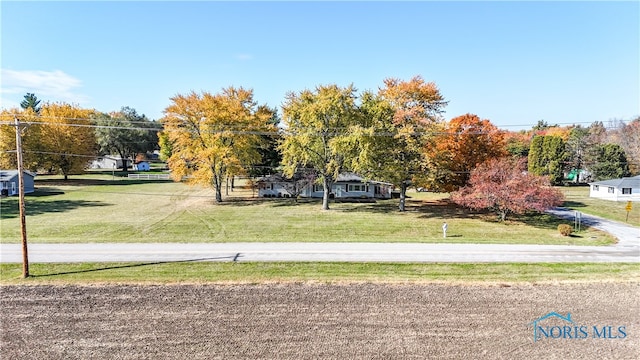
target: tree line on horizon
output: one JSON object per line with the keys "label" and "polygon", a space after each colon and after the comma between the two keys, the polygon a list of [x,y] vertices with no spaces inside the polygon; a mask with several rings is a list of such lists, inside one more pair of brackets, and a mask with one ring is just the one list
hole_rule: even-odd
{"label": "tree line on horizon", "polygon": [[507,169],[527,170],[531,175],[545,177],[551,185],[561,185],[571,170],[587,170],[593,180],[627,176],[640,173],[640,163],[628,159],[640,159],[640,117],[628,122],[617,122],[613,128],[606,128],[601,121],[587,127],[550,125],[541,120],[531,130],[507,131],[499,129],[489,121],[469,112],[446,121],[441,117],[447,103],[435,84],[416,76],[409,80],[387,79],[377,92],[368,91],[358,94],[353,86],[319,85],[314,89],[287,93],[281,117],[277,110],[256,102],[250,89],[229,87],[216,94],[208,92],[181,94],[172,97],[162,119],[153,122],[129,107],[108,114],[67,104],[41,104],[34,94],[27,94],[19,109],[3,110],[0,129],[0,167],[8,168],[15,164],[15,130],[9,123],[16,116],[31,124],[24,132],[25,168],[67,175],[81,173],[92,158],[98,155],[118,154],[123,158],[133,158],[158,149],[176,179],[214,187],[217,201],[222,201],[222,185],[225,179],[238,175],[259,176],[279,170],[289,177],[302,169],[312,169],[318,184],[324,187],[323,209],[329,209],[329,190],[340,172],[354,171],[367,178],[393,183],[400,191],[399,210],[405,210],[406,190],[411,186],[420,186],[434,191],[451,192],[467,191],[474,174],[483,165],[500,159]]}

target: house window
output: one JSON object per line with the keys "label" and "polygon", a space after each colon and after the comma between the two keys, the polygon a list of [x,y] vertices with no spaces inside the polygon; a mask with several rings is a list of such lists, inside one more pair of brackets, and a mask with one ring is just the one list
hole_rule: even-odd
{"label": "house window", "polygon": [[323,185],[319,185],[315,184],[313,186],[313,192],[323,192],[324,190]]}
{"label": "house window", "polygon": [[364,192],[368,191],[367,188],[367,186],[363,184],[352,184],[348,185],[348,191]]}
{"label": "house window", "polygon": [[615,188],[613,187],[608,187],[608,193],[614,194],[613,193],[615,192]]}
{"label": "house window", "polygon": [[595,191],[599,191],[599,185],[593,185],[593,190]]}
{"label": "house window", "polygon": [[632,191],[632,189],[630,188],[622,188],[622,194],[629,195],[631,195]]}

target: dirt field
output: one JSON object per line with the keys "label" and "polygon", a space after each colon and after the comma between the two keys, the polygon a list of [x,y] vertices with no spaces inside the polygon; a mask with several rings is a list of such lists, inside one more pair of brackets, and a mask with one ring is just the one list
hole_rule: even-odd
{"label": "dirt field", "polygon": [[[0,288],[1,344],[1,359],[237,359],[414,359],[431,358],[464,359],[640,359],[640,283],[580,284],[494,286],[472,285],[468,286],[356,284],[335,285],[315,284],[119,286],[4,286]],[[573,323],[569,329],[570,338],[559,333],[565,321],[553,318],[541,321],[547,328],[556,326],[555,338],[543,337],[534,342],[532,321],[554,311],[564,316],[570,311]],[[594,337],[592,326],[612,326],[612,331]],[[585,332],[571,331],[582,326]]]}

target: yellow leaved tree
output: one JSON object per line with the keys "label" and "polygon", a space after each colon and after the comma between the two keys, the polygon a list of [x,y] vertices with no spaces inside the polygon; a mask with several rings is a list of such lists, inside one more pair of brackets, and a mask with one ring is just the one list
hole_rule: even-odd
{"label": "yellow leaved tree", "polygon": [[20,121],[22,143],[23,161],[24,168],[33,172],[40,171],[55,172],[63,174],[66,180],[70,174],[76,174],[82,172],[95,153],[96,149],[94,131],[88,119],[93,114],[93,110],[82,109],[68,104],[45,104],[39,109],[39,113],[34,112],[32,108],[3,110],[0,114],[0,168],[13,169],[17,168],[16,155],[16,145],[15,118]]}
{"label": "yellow leaved tree", "polygon": [[89,109],[84,109],[74,105],[63,103],[48,103],[43,105],[38,116],[34,118],[34,122],[32,126],[37,132],[39,148],[36,154],[40,160],[39,165],[48,171],[64,175],[66,181],[69,175],[82,173],[86,168],[88,164],[97,154],[97,147],[94,130],[91,119],[96,111]]}
{"label": "yellow leaved tree", "polygon": [[230,87],[215,95],[207,92],[200,94],[193,92],[186,95],[179,94],[171,98],[172,104],[165,109],[165,116],[161,121],[163,126],[161,146],[171,148],[168,163],[175,181],[184,180],[188,183],[214,187],[216,194],[216,202],[222,202],[222,184],[228,176],[238,175],[246,172],[247,168],[261,160],[259,149],[264,141],[262,135],[276,132],[275,126],[269,123],[273,113],[266,105],[258,106],[253,99],[253,90]]}

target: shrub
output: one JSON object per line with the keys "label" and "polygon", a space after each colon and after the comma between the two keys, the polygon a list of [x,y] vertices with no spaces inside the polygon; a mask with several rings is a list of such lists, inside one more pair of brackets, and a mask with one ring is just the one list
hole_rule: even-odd
{"label": "shrub", "polygon": [[559,225],[558,226],[558,231],[564,236],[569,236],[573,231],[573,227],[567,224],[561,224]]}

